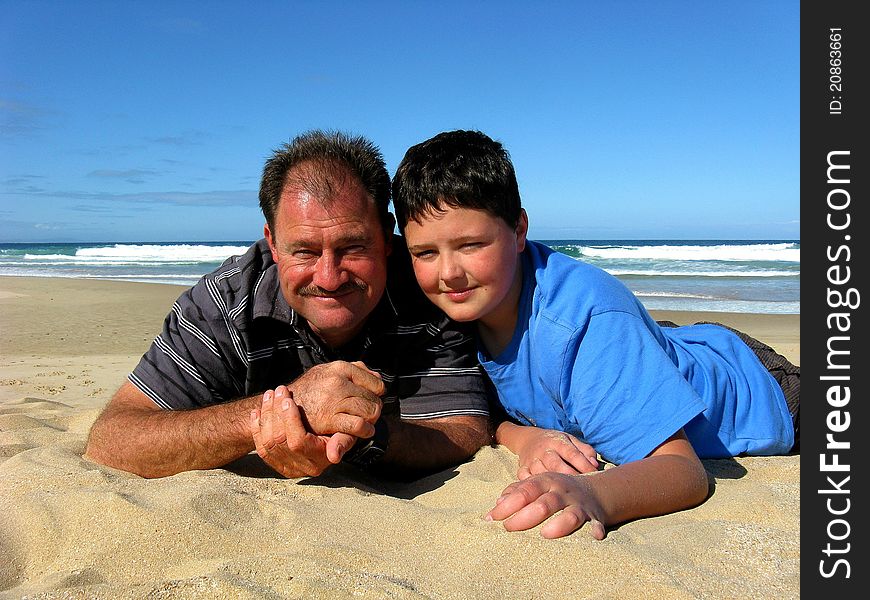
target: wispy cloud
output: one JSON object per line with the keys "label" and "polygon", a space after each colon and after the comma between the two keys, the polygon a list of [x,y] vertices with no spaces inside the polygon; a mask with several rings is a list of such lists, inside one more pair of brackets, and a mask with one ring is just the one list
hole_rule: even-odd
{"label": "wispy cloud", "polygon": [[189,131],[178,135],[168,135],[156,137],[144,138],[151,143],[179,147],[185,147],[201,145],[210,137],[208,133],[200,131]]}
{"label": "wispy cloud", "polygon": [[129,183],[139,184],[145,182],[145,179],[162,175],[162,173],[153,170],[133,169],[120,170],[108,169],[101,169],[89,172],[88,177],[115,179],[121,179]]}
{"label": "wispy cloud", "polygon": [[7,189],[9,193],[28,194],[41,194],[47,192],[46,188],[42,187],[36,184],[42,183],[46,178],[44,176],[24,174],[25,175],[13,175],[3,180],[0,184]]}
{"label": "wispy cloud", "polygon": [[74,150],[70,152],[85,156],[92,156],[96,157],[105,156],[111,156],[116,158],[120,156],[125,156],[145,150],[148,147],[144,144],[140,145],[127,144],[121,145],[104,146]]}
{"label": "wispy cloud", "polygon": [[15,174],[10,176],[1,183],[6,186],[13,187],[21,185],[32,185],[33,181],[44,180],[46,176],[27,174]]}
{"label": "wispy cloud", "polygon": [[[34,191],[30,195],[35,196],[83,202],[77,206],[69,207],[75,210],[94,211],[101,205],[116,208],[120,203],[138,206],[156,204],[183,206],[218,207],[233,206],[258,207],[258,191],[250,190],[220,190],[201,192],[168,191],[164,192],[118,193],[69,191],[52,191],[46,190]],[[24,192],[17,190],[13,192],[7,192],[3,195]]]}
{"label": "wispy cloud", "polygon": [[257,190],[225,190],[223,191],[193,192],[154,192],[134,194],[116,194],[107,199],[119,202],[126,202],[138,204],[153,203],[187,206],[257,206],[258,200]]}
{"label": "wispy cloud", "polygon": [[11,137],[32,136],[43,130],[48,128],[47,118],[60,113],[34,104],[4,98],[0,98],[0,135]]}
{"label": "wispy cloud", "polygon": [[81,204],[70,207],[72,211],[79,212],[101,214],[112,214],[112,216],[126,216],[124,215],[118,215],[116,207],[109,205],[96,205]]}

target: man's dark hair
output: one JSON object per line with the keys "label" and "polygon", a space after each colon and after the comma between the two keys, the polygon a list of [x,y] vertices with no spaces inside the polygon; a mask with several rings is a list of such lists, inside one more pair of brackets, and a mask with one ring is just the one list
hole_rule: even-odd
{"label": "man's dark hair", "polygon": [[[389,213],[390,191],[390,180],[381,151],[366,138],[333,131],[311,130],[299,135],[277,149],[266,162],[263,171],[259,195],[260,206],[268,224],[274,231],[274,221],[283,189],[288,183],[292,183],[320,198],[329,198],[337,188],[341,186],[349,175],[355,177],[375,202],[382,225],[388,235],[392,233],[393,221]],[[307,163],[314,168],[298,169],[293,168]]]}
{"label": "man's dark hair", "polygon": [[478,131],[456,130],[439,134],[428,140],[409,148],[399,166],[393,179],[393,200],[399,227],[402,231],[410,220],[418,221],[425,216],[442,212],[446,207],[480,209],[502,219],[511,227],[517,227],[522,208],[514,169],[508,153],[501,144]]}

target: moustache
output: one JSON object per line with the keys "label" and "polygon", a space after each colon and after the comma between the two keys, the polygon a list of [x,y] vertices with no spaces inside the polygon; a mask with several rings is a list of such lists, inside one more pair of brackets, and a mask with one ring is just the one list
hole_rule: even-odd
{"label": "moustache", "polygon": [[306,286],[298,290],[297,295],[305,297],[336,297],[341,296],[350,292],[364,291],[369,287],[361,281],[354,281],[342,284],[336,290],[327,290],[315,285]]}

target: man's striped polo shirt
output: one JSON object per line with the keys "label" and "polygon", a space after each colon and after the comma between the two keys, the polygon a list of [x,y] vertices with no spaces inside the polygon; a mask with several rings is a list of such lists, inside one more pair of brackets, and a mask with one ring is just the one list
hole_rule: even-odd
{"label": "man's striped polo shirt", "polygon": [[280,289],[277,270],[265,238],[252,245],[244,255],[231,257],[178,298],[164,323],[163,328],[128,379],[162,409],[190,409],[247,397],[292,381],[312,366],[336,360],[362,360],[369,368],[380,373],[386,386],[383,414],[399,413],[403,419],[427,419],[459,415],[488,416],[485,375],[478,366],[474,339],[468,326],[452,321],[426,299],[415,281],[403,237],[393,236],[393,251],[388,260],[387,289],[359,335],[336,352],[328,348],[312,333],[305,319],[288,305]]}

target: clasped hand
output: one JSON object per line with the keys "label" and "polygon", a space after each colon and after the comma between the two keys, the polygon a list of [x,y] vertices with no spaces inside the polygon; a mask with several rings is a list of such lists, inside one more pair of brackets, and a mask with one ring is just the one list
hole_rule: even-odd
{"label": "clasped hand", "polygon": [[337,464],[358,439],[374,436],[374,424],[380,416],[382,405],[380,397],[386,389],[379,375],[369,369],[361,362],[337,361],[313,367],[288,386],[280,386],[263,394],[260,408],[250,412],[250,428],[257,452],[267,464],[283,475],[290,478],[319,475],[332,464]]}

